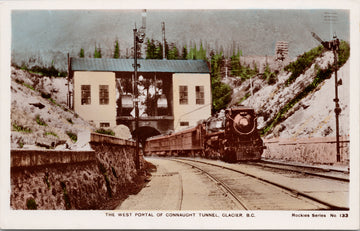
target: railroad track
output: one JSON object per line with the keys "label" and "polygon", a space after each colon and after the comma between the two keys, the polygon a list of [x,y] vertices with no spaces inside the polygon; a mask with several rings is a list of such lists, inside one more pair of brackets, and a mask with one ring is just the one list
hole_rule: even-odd
{"label": "railroad track", "polygon": [[177,208],[178,206],[178,210],[182,210],[183,196],[183,183],[182,178],[180,174],[178,174],[179,178],[179,190],[178,188],[179,192],[178,191],[179,195],[179,198]]}
{"label": "railroad track", "polygon": [[284,171],[290,171],[304,174],[318,177],[323,178],[341,181],[345,182],[349,182],[349,176],[346,171],[337,170],[333,170],[320,168],[313,168],[309,166],[301,166],[283,163],[277,163],[265,161],[261,161],[259,162],[250,162],[246,164],[248,164],[265,168],[274,169]]}
{"label": "railroad track", "polygon": [[[248,210],[249,210],[245,204],[244,203],[242,198],[241,198],[226,184],[213,175],[199,167],[195,165],[190,163],[186,163],[188,165],[192,166],[192,167],[197,169],[205,174],[214,182],[219,186],[220,186],[229,198],[233,198],[231,199],[238,205],[239,209]],[[185,163],[185,162],[181,160],[174,160],[181,163]],[[182,199],[183,198],[179,199],[182,200]]]}
{"label": "railroad track", "polygon": [[285,210],[303,209],[310,210],[348,210],[347,207],[338,206],[327,201],[313,196],[283,184],[263,178],[245,171],[243,171],[222,165],[197,160],[180,158],[175,160],[192,166],[203,172],[211,178],[227,192],[243,209],[258,210],[256,209]]}

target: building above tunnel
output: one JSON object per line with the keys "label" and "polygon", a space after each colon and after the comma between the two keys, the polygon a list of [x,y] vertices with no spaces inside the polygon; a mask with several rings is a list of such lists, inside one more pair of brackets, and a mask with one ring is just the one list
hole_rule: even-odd
{"label": "building above tunnel", "polygon": [[[211,90],[210,71],[207,63],[202,60],[158,60],[138,59],[138,75],[142,80],[137,83],[140,101],[139,106],[139,127],[152,127],[161,133],[178,130],[188,126],[196,125],[199,120],[206,119],[211,116]],[[125,124],[134,133],[134,114],[133,91],[134,59],[81,58],[69,58],[69,75],[72,85],[72,89],[69,88],[70,101],[75,112],[84,118],[95,123],[99,127],[113,127],[120,124]]]}
{"label": "building above tunnel", "polygon": [[[137,62],[141,66],[138,68],[138,72],[142,72],[175,73],[209,73],[209,68],[207,64],[204,60],[160,60],[138,59]],[[72,71],[92,71],[131,72],[135,71],[133,66],[135,60],[131,59],[124,59],[90,58],[71,58],[70,64]]]}

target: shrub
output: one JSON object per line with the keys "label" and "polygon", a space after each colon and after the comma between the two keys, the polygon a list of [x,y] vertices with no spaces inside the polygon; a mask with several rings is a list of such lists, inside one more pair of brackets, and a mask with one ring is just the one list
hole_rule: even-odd
{"label": "shrub", "polygon": [[24,64],[20,67],[14,64],[13,66],[22,70],[28,71],[29,73],[38,74],[42,76],[48,76],[61,77],[65,77],[67,76],[67,72],[63,72],[59,70],[54,67],[54,62],[51,63],[53,64],[49,67],[45,67],[35,66],[31,68],[29,68]]}
{"label": "shrub", "polygon": [[51,98],[48,98],[49,101],[55,105],[59,106],[61,105],[57,104],[55,100]]}
{"label": "shrub", "polygon": [[95,131],[97,133],[108,135],[115,136],[115,132],[110,129],[105,129],[101,128]]}
{"label": "shrub", "polygon": [[33,198],[29,198],[26,203],[27,208],[30,210],[37,210],[37,206],[36,202]]}
{"label": "shrub", "polygon": [[67,121],[71,124],[73,124],[73,122],[71,118],[67,118]]}
{"label": "shrub", "polygon": [[317,87],[320,83],[326,79],[330,78],[333,71],[333,67],[329,65],[327,69],[318,69],[316,76],[313,81],[313,82],[308,85],[304,90],[299,93],[292,99],[282,108],[279,111],[275,117],[269,124],[269,125],[264,128],[261,133],[265,134],[269,131],[276,125],[281,122],[284,118],[284,115],[297,103],[302,99],[304,98]]}
{"label": "shrub", "polygon": [[[267,124],[261,132],[261,134],[265,134],[272,129],[272,128],[283,120],[284,120],[284,115],[297,103],[315,89],[319,84],[325,80],[330,78],[332,73],[336,70],[335,69],[334,65],[329,64],[327,68],[326,69],[322,69],[318,68],[316,75],[312,83],[311,83],[306,87],[305,87],[303,91],[298,94],[292,99],[282,108],[279,111],[273,120],[268,123]],[[338,68],[339,68],[344,64],[345,64],[350,54],[350,48],[348,43],[343,41],[341,41],[340,46],[338,53],[339,60],[338,64]]]}
{"label": "shrub", "polygon": [[283,69],[292,73],[288,80],[286,81],[286,85],[288,85],[295,81],[297,77],[298,77],[302,74],[311,66],[315,59],[316,58],[321,55],[324,50],[323,46],[321,45],[317,47],[316,47],[300,56],[296,61],[292,62]]}
{"label": "shrub", "polygon": [[44,135],[51,135],[57,137],[59,136],[55,133],[53,132],[45,132]]}
{"label": "shrub", "polygon": [[[267,124],[261,132],[261,134],[265,134],[269,131],[276,125],[281,122],[284,118],[285,113],[289,111],[292,107],[316,88],[319,84],[325,80],[330,78],[335,69],[334,65],[330,65],[325,69],[321,69],[317,67],[316,77],[314,79],[303,91],[298,94],[292,99],[282,108],[279,111],[273,119],[267,123]],[[297,66],[304,67],[304,64],[307,64],[308,67],[312,64],[307,62],[311,61],[309,60],[313,60],[320,55],[323,50],[322,46],[318,46],[320,47],[315,48],[301,56],[298,60],[293,63],[291,63],[284,69],[289,70],[293,70],[293,73],[287,81],[288,84],[295,80],[292,76],[296,73],[300,73],[300,71],[295,69]],[[340,44],[338,54],[338,68],[344,65],[350,56],[350,46],[346,41],[341,41]],[[299,60],[300,60],[298,64],[294,64]],[[302,72],[306,69],[302,68],[301,70]]]}
{"label": "shrub", "polygon": [[265,68],[263,76],[263,80],[264,78],[269,85],[275,84],[277,79],[275,78],[277,77],[276,73],[270,71],[269,65],[268,64]]}
{"label": "shrub", "polygon": [[338,57],[338,67],[340,67],[344,65],[348,59],[350,55],[350,44],[345,41],[341,41],[339,46]]}
{"label": "shrub", "polygon": [[41,118],[40,119],[40,115],[36,115],[36,120],[37,124],[41,125],[42,126],[48,126],[45,121]]}
{"label": "shrub", "polygon": [[33,131],[29,128],[25,127],[21,125],[17,125],[16,123],[12,123],[14,124],[12,125],[14,130],[15,131],[27,133],[31,133]]}
{"label": "shrub", "polygon": [[23,85],[32,90],[35,91],[35,88],[32,86],[28,84],[24,83],[23,84]]}
{"label": "shrub", "polygon": [[66,133],[74,143],[75,142],[77,141],[77,135],[73,133],[70,131],[66,131]]}
{"label": "shrub", "polygon": [[23,148],[24,144],[22,139],[19,139],[17,143],[20,148]]}

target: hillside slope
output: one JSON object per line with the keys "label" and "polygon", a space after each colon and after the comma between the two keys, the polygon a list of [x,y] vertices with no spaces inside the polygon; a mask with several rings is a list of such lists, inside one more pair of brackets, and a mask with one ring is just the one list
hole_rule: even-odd
{"label": "hillside slope", "polygon": [[[321,83],[305,97],[293,105],[291,109],[285,112],[282,116],[281,122],[270,128],[265,135],[266,138],[279,137],[318,137],[335,136],[335,115],[334,110],[335,104],[333,101],[335,89],[334,84],[334,73],[332,73],[331,78],[325,80]],[[316,76],[318,68],[324,69],[333,64],[333,52],[325,52],[320,57],[316,58],[314,63],[292,83],[287,85],[286,82],[291,74],[290,72],[281,72],[278,76],[278,81],[273,85],[269,85],[259,78],[253,78],[253,88],[260,89],[252,96],[250,96],[241,103],[253,107],[258,114],[258,128],[263,129],[267,126],[277,117],[279,117],[279,111],[287,106],[291,100],[304,91],[307,86],[312,83]],[[340,136],[348,136],[349,132],[349,91],[350,87],[349,62],[348,62],[338,70],[338,78],[342,80],[342,85],[339,86],[339,92],[340,106],[342,110],[340,117]],[[233,92],[243,96],[245,89],[240,88]],[[239,96],[234,95],[235,100],[239,100]]]}
{"label": "hillside slope", "polygon": [[53,148],[57,149],[72,148],[82,148],[76,147],[75,143],[77,140],[77,134],[84,131],[94,131],[94,126],[81,118],[71,111],[62,106],[66,101],[66,78],[52,78],[40,76],[16,69],[12,67],[11,82],[11,148]]}

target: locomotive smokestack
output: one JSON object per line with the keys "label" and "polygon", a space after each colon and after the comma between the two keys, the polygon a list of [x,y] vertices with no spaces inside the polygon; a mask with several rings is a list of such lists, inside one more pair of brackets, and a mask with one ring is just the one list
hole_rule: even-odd
{"label": "locomotive smokestack", "polygon": [[166,54],[165,49],[165,41],[166,43],[165,36],[165,23],[163,22],[161,23],[162,27],[162,33],[163,47],[163,59],[166,60],[166,57],[165,52]]}

